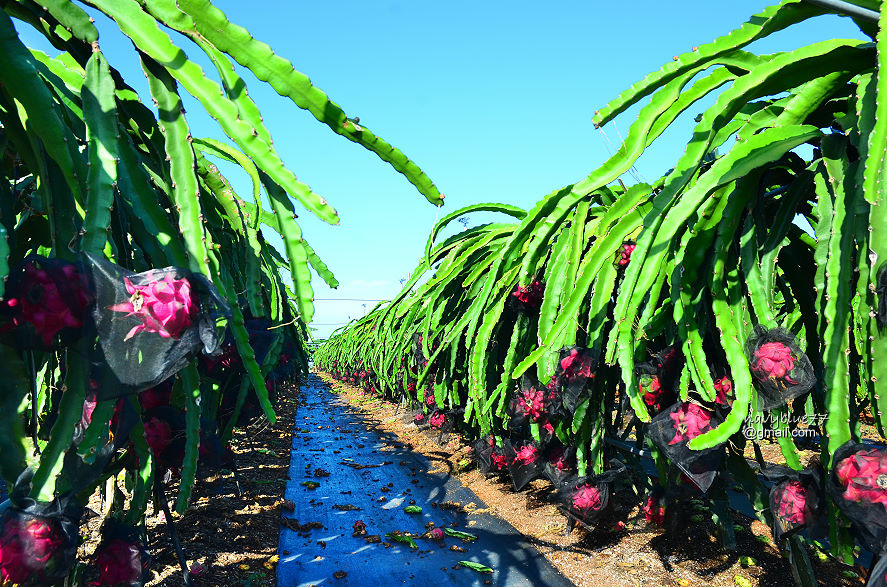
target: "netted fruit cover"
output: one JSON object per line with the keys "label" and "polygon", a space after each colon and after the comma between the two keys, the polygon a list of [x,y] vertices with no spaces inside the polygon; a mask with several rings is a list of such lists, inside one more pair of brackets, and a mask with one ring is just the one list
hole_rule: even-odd
{"label": "netted fruit cover", "polygon": [[646,496],[641,510],[645,516],[645,521],[649,524],[655,525],[660,527],[664,525],[666,513],[666,497],[664,489],[660,486],[655,486]]}
{"label": "netted fruit cover", "polygon": [[434,410],[428,417],[428,424],[433,429],[448,432],[453,429],[453,423],[444,410]]}
{"label": "netted fruit cover", "polygon": [[274,342],[276,335],[275,330],[270,328],[272,325],[270,321],[264,318],[246,320],[245,324],[249,337],[249,343],[254,352],[256,362],[261,366],[264,362]]}
{"label": "netted fruit cover", "polygon": [[560,394],[562,406],[566,413],[572,415],[591,384],[598,361],[598,353],[593,349],[589,349],[579,346],[572,346],[561,349],[554,379],[555,384]]}
{"label": "netted fruit cover", "polygon": [[608,506],[613,482],[621,475],[625,475],[626,467],[617,461],[613,461],[611,469],[600,474],[580,477],[567,482],[557,489],[557,498],[560,504],[560,508],[572,522],[578,522],[585,526],[590,526],[601,516]]}
{"label": "netted fruit cover", "polygon": [[198,462],[205,467],[212,470],[219,470],[227,465],[231,465],[233,454],[230,450],[230,446],[223,445],[217,422],[212,420],[201,418],[199,452]]}
{"label": "netted fruit cover", "polygon": [[651,360],[636,364],[635,373],[638,384],[638,389],[651,414],[655,415],[674,402],[677,398],[676,392],[680,370],[683,364],[683,357],[676,346],[670,346],[652,356]]}
{"label": "netted fruit cover", "polygon": [[780,328],[769,329],[758,324],[744,346],[759,399],[759,407],[766,410],[780,406],[808,392],[816,382],[812,365],[809,359],[800,348],[794,336],[787,330]]}
{"label": "netted fruit cover", "polygon": [[185,425],[185,415],[183,411],[170,406],[159,406],[143,413],[144,433],[158,467],[162,470],[180,468],[184,458],[186,434]]}
{"label": "netted fruit cover", "polygon": [[762,471],[763,475],[774,483],[769,493],[770,510],[774,520],[773,529],[774,538],[776,543],[796,532],[816,526],[820,519],[824,506],[821,470],[817,466],[798,471],[783,466],[771,466]]}
{"label": "netted fruit cover", "polygon": [[459,422],[464,414],[464,410],[443,410],[437,409],[428,416],[428,420],[431,430],[440,432],[436,442],[442,445],[447,443],[450,438],[450,434],[455,431]]}
{"label": "netted fruit cover", "polygon": [[877,560],[870,572],[867,580],[866,587],[887,587],[887,544],[879,554],[876,554]]}
{"label": "netted fruit cover", "polygon": [[7,321],[0,328],[4,341],[20,349],[33,350],[53,350],[69,344],[78,338],[90,318],[89,308],[93,300],[87,280],[80,264],[31,254],[9,272],[4,300],[0,304],[0,312]]}
{"label": "netted fruit cover", "polygon": [[497,445],[494,435],[488,435],[485,437],[481,438],[474,442],[473,447],[475,460],[481,473],[485,475],[492,475],[500,473],[507,468],[507,460],[504,453],[504,449]]}
{"label": "netted fruit cover", "polygon": [[[77,458],[79,462],[70,464],[72,475],[76,477],[75,485],[79,485],[100,474],[115,454],[129,442],[130,432],[139,420],[138,412],[133,405],[122,399],[105,401],[115,401],[114,411],[110,421],[98,420],[92,432],[99,435],[97,441],[82,456],[79,450],[65,455],[69,462]],[[76,423],[72,437],[72,444],[79,449],[88,436],[90,427],[93,423],[93,414],[100,401],[100,393],[95,389],[89,389],[83,403],[80,421]]]}
{"label": "netted fruit cover", "polygon": [[691,402],[684,402],[675,404],[658,415],[647,425],[646,434],[665,454],[668,458],[704,492],[711,486],[723,459],[723,444],[704,450],[692,450],[687,447],[690,440],[716,427],[721,422],[717,416],[699,405]]}
{"label": "netted fruit cover", "polygon": [[151,560],[150,555],[142,543],[139,529],[122,523],[114,518],[110,518],[102,525],[102,541],[96,549],[94,555],[94,565],[97,570],[98,576],[95,584],[131,587],[138,587],[147,583],[150,578],[149,568]]}
{"label": "netted fruit cover", "polygon": [[415,381],[409,379],[408,377],[404,376],[405,386],[405,390],[407,394],[411,400],[416,392],[416,385]]}
{"label": "netted fruit cover", "polygon": [[847,442],[833,454],[831,472],[827,486],[828,492],[839,509],[852,523],[852,528],[856,537],[863,546],[873,552],[879,552],[887,541],[887,448]]}
{"label": "netted fruit cover", "polygon": [[542,303],[544,291],[544,286],[539,280],[535,280],[526,286],[518,285],[509,297],[509,306],[516,312],[528,315],[537,313]]}
{"label": "netted fruit cover", "polygon": [[418,410],[420,411],[415,412],[413,418],[413,423],[421,430],[428,428],[430,424],[428,415],[426,415],[423,410]]}
{"label": "netted fruit cover", "polygon": [[654,354],[652,362],[656,367],[658,371],[661,386],[665,391],[675,393],[679,383],[680,374],[684,364],[685,358],[678,345],[671,345],[659,352]]}
{"label": "netted fruit cover", "polygon": [[16,482],[10,494],[11,506],[0,516],[0,584],[18,584],[47,585],[59,583],[67,576],[76,559],[76,555],[79,544],[79,522],[83,510],[72,494],[56,497],[52,502],[39,502],[28,497],[34,472],[27,468]]}
{"label": "netted fruit cover", "polygon": [[565,446],[558,442],[552,443],[545,449],[545,459],[543,465],[543,470],[544,474],[551,482],[555,488],[558,488],[567,482],[576,472],[576,465],[575,448],[571,446]]}
{"label": "netted fruit cover", "polygon": [[136,274],[87,252],[84,263],[95,297],[93,316],[105,361],[120,382],[119,393],[133,393],[156,385],[187,365],[193,355],[201,350],[208,354],[214,353],[223,339],[224,329],[218,323],[230,311],[212,284],[204,277],[176,267],[169,267]]}
{"label": "netted fruit cover", "polygon": [[414,359],[417,365],[422,365],[426,363],[426,359],[423,350],[423,336],[419,333],[414,333],[411,346],[413,359]]}
{"label": "netted fruit cover", "polygon": [[715,401],[719,408],[723,409],[728,408],[732,405],[735,398],[732,379],[725,375],[714,379],[714,387],[716,396]]}
{"label": "netted fruit cover", "polygon": [[515,491],[521,491],[532,480],[541,476],[543,472],[543,453],[537,444],[531,441],[523,440],[513,442],[506,440],[503,444],[504,453],[507,460],[507,467]]}
{"label": "netted fruit cover", "polygon": [[666,405],[670,405],[674,400],[673,394],[669,393],[662,385],[659,375],[659,369],[651,362],[638,363],[635,367],[635,373],[638,383],[638,390],[645,404],[653,415],[658,414]]}
{"label": "netted fruit cover", "polygon": [[616,261],[616,267],[623,270],[630,263],[631,255],[636,247],[636,241],[628,240],[623,242],[619,249]]}
{"label": "netted fruit cover", "polygon": [[242,368],[242,361],[231,336],[228,330],[225,339],[213,355],[202,354],[199,366],[201,373],[218,381],[223,381]]}
{"label": "netted fruit cover", "polygon": [[557,408],[557,402],[558,394],[542,386],[531,376],[524,374],[521,379],[520,387],[514,391],[506,412],[510,418],[508,425],[510,429],[516,429],[530,422],[543,423],[552,418]]}

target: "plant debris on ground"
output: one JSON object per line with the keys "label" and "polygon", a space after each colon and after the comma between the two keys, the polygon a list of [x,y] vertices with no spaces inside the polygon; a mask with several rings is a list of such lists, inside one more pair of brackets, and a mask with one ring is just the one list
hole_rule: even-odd
{"label": "plant debris on ground", "polygon": [[[288,474],[292,430],[300,395],[298,385],[290,385],[282,392],[276,410],[278,420],[274,425],[261,418],[244,428],[236,429],[232,445],[243,495],[238,498],[233,474],[227,471],[213,472],[196,483],[189,510],[184,516],[172,515],[196,586],[276,585],[277,551],[282,509],[293,506],[284,502],[283,493]],[[184,584],[179,563],[167,531],[164,514],[152,506],[148,508],[147,525],[150,540],[147,546],[152,558],[148,586],[170,587]],[[84,560],[97,546],[98,517],[85,524],[84,534],[90,537],[81,547]],[[172,502],[178,481],[172,481],[167,488],[168,499]],[[91,510],[100,511],[101,506],[96,494],[90,504]]]}
{"label": "plant debris on ground", "polygon": [[[665,529],[645,522],[643,512],[634,507],[621,529],[617,522],[600,524],[592,531],[579,527],[567,534],[567,519],[548,498],[552,490],[548,480],[536,479],[523,492],[515,493],[507,476],[488,479],[475,468],[459,464],[471,455],[471,448],[453,433],[444,447],[437,443],[437,433],[425,433],[412,424],[403,422],[403,412],[393,402],[383,401],[357,387],[334,380],[328,373],[316,372],[346,403],[361,411],[367,423],[379,431],[394,434],[406,445],[425,456],[431,463],[430,472],[440,472],[452,476],[482,499],[489,512],[507,521],[531,543],[568,579],[579,586],[607,585],[611,587],[656,585],[784,587],[791,579],[791,568],[773,544],[770,528],[758,521],[734,512],[737,549],[726,553],[721,547],[716,528],[709,515],[700,515],[698,502],[686,503],[686,511],[676,513],[692,530],[667,533]],[[811,552],[814,568],[821,584],[832,586],[862,586],[863,569],[853,569],[829,559],[821,560],[818,552]],[[444,502],[436,504],[437,508],[461,508],[471,512],[460,504]]]}

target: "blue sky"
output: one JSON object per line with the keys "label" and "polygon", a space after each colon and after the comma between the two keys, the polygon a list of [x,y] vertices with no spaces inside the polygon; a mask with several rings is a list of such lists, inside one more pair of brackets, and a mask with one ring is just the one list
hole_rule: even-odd
{"label": "blue sky", "polygon": [[[342,283],[333,291],[315,278],[316,334],[321,336],[373,307],[374,301],[339,301],[347,298],[386,299],[395,294],[420,259],[429,230],[438,216],[472,203],[495,201],[528,207],[553,190],[583,178],[609,156],[607,138],[590,123],[594,111],[630,85],[677,55],[732,30],[771,3],[763,0],[651,2],[484,2],[301,2],[216,0],[213,4],[287,58],[351,116],[415,160],[447,196],[442,210],[429,204],[401,175],[368,151],[340,137],[249,74],[244,76],[285,163],[338,210],[342,224],[334,227],[300,212],[304,235]],[[788,50],[825,38],[861,36],[850,20],[825,16],[751,46],[757,52]],[[651,181],[667,170],[682,152],[699,108],[692,109],[642,157],[637,167],[643,179]],[[150,99],[130,43],[97,14],[102,50],[150,105]],[[226,137],[193,100],[186,103],[193,136]],[[615,148],[638,112],[634,108],[603,129]],[[25,24],[19,29],[26,43],[46,47]],[[241,195],[250,193],[246,179],[232,172],[232,180]],[[195,59],[200,51],[182,37],[174,38]]]}

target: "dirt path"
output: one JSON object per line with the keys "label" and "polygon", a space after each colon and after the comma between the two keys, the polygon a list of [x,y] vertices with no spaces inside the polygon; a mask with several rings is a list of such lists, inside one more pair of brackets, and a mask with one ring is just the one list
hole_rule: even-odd
{"label": "dirt path", "polygon": [[[378,431],[394,435],[409,448],[424,455],[437,471],[445,471],[485,502],[490,511],[513,526],[566,577],[576,585],[613,587],[658,585],[675,586],[734,586],[738,585],[784,587],[793,584],[789,566],[773,544],[769,528],[756,520],[737,514],[734,519],[737,536],[737,550],[728,553],[721,549],[714,526],[702,500],[688,503],[678,519],[678,530],[669,534],[659,527],[647,524],[637,507],[628,506],[620,519],[600,524],[594,532],[577,529],[567,535],[565,518],[550,501],[551,485],[547,480],[532,481],[530,489],[515,494],[506,478],[487,479],[479,473],[470,458],[470,450],[455,436],[447,446],[439,446],[432,436],[417,430],[395,405],[372,396],[355,387],[338,382],[321,372],[322,379],[330,382],[339,398],[361,413],[367,424]],[[819,584],[833,586],[862,586],[863,580],[843,575],[850,568],[832,562],[822,563],[812,554]],[[613,527],[620,521],[626,525],[622,528]]]}

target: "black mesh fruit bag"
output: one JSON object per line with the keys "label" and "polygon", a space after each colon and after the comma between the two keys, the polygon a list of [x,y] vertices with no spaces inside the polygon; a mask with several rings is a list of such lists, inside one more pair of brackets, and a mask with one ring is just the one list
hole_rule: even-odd
{"label": "black mesh fruit bag", "polygon": [[832,468],[827,485],[828,492],[839,509],[852,523],[853,532],[860,543],[872,552],[879,552],[887,540],[887,448],[879,446],[865,445],[848,441],[834,452],[832,459]]}
{"label": "black mesh fruit bag", "polygon": [[52,259],[37,255],[30,255],[9,272],[5,295],[0,305],[0,312],[8,321],[0,327],[0,334],[7,343],[21,349],[32,350],[51,350],[70,344],[80,335],[83,328],[90,320],[89,309],[93,301],[93,296],[81,265],[57,259]]}
{"label": "black mesh fruit bag", "polygon": [[175,469],[181,467],[184,457],[186,435],[185,428],[185,414],[182,410],[169,406],[159,406],[143,413],[142,417],[145,436],[160,470]]}
{"label": "black mesh fruit bag", "polygon": [[256,362],[260,365],[264,363],[276,337],[275,330],[270,328],[272,325],[270,321],[264,318],[246,320],[245,324],[249,337],[249,343],[254,352]]}
{"label": "black mesh fruit bag", "polygon": [[109,518],[102,526],[102,539],[93,556],[94,564],[98,574],[96,585],[110,585],[132,587],[138,587],[145,584],[150,578],[149,568],[151,560],[150,555],[142,543],[139,529],[122,523],[114,518]]}
{"label": "black mesh fruit bag", "polygon": [[416,364],[421,365],[426,361],[423,349],[423,336],[419,333],[414,333],[412,338],[411,347],[411,354]]}
{"label": "black mesh fruit bag", "polygon": [[665,454],[668,458],[704,492],[711,486],[723,459],[723,444],[704,450],[692,450],[687,447],[690,440],[716,427],[720,422],[716,415],[692,402],[675,403],[655,417],[646,427],[646,434]]}
{"label": "black mesh fruit bag", "polygon": [[493,435],[489,435],[477,440],[473,445],[475,459],[482,474],[486,476],[497,475],[507,470],[507,458],[503,447],[498,445]]}
{"label": "black mesh fruit bag", "polygon": [[431,411],[431,413],[428,417],[428,423],[430,428],[444,432],[452,431],[453,425],[452,421],[448,417],[447,413],[443,410],[438,410]]}
{"label": "black mesh fruit bag", "polygon": [[806,528],[813,528],[819,522],[823,508],[822,474],[818,466],[798,471],[782,466],[771,466],[761,471],[774,484],[769,493],[770,510],[774,520],[773,531],[775,543],[779,544],[782,539]]}
{"label": "black mesh fruit bag", "polygon": [[474,458],[482,474],[488,475],[494,472],[493,468],[492,457],[495,448],[497,448],[496,443],[496,438],[492,435],[488,435],[478,439],[472,444]]}
{"label": "black mesh fruit bag", "polygon": [[508,470],[515,491],[521,491],[532,480],[542,475],[544,461],[541,449],[533,441],[521,440],[512,442],[507,440],[502,444],[507,461]]}
{"label": "black mesh fruit bag", "polygon": [[570,522],[570,529],[575,523],[579,523],[590,530],[590,526],[602,515],[607,508],[612,490],[612,484],[620,476],[625,474],[627,468],[618,461],[612,461],[612,468],[600,474],[583,476],[567,481],[557,491],[557,498],[562,512],[566,514]]}
{"label": "black mesh fruit bag", "polygon": [[589,349],[579,346],[572,346],[561,349],[560,356],[557,368],[557,377],[569,381],[580,379],[589,379],[594,377],[594,372],[597,366],[598,358],[597,354],[593,349]]}
{"label": "black mesh fruit bag", "polygon": [[80,450],[69,452],[66,456],[66,465],[70,467],[71,478],[77,478],[76,484],[88,481],[99,476],[115,454],[129,442],[130,431],[139,422],[139,416],[135,407],[123,398],[114,401],[115,405],[113,414],[109,422],[96,423],[95,432],[101,435],[95,440],[103,440],[90,446],[89,450],[81,454],[81,445],[87,438],[89,428],[93,421],[93,415],[99,401],[95,390],[89,390],[83,404],[80,421],[76,423],[71,443]]}
{"label": "black mesh fruit bag", "polygon": [[444,444],[449,441],[450,435],[456,428],[456,424],[464,412],[460,410],[442,410],[438,409],[433,411],[428,417],[428,422],[431,429],[440,433],[436,441],[440,444]]}
{"label": "black mesh fruit bag", "polygon": [[213,353],[222,341],[225,329],[220,324],[229,309],[214,287],[205,277],[176,267],[169,267],[136,274],[87,252],[84,256],[86,271],[95,295],[93,316],[105,361],[118,380],[120,393],[134,393],[158,384],[187,365],[193,355],[201,350],[208,354]]}
{"label": "black mesh fruit bag", "polygon": [[521,379],[520,387],[514,391],[506,412],[510,417],[508,427],[513,430],[517,429],[531,422],[543,424],[552,418],[558,394],[542,386],[531,376],[524,374]]}
{"label": "black mesh fruit bag", "polygon": [[816,382],[812,365],[809,359],[803,352],[790,332],[781,328],[770,329],[757,325],[744,346],[759,398],[761,409],[771,409],[782,405],[808,392]]}
{"label": "black mesh fruit bag", "polygon": [[572,415],[582,398],[586,393],[594,376],[594,372],[597,367],[598,356],[596,351],[578,346],[561,348],[559,361],[555,373],[554,380],[559,391],[562,407],[566,414]]}
{"label": "black mesh fruit bag", "polygon": [[571,446],[565,446],[559,442],[555,442],[548,446],[545,451],[545,459],[543,465],[543,470],[544,474],[551,482],[556,489],[565,483],[576,473],[576,467],[575,448]]}
{"label": "black mesh fruit bag", "polygon": [[887,544],[881,552],[875,554],[876,560],[868,576],[866,587],[887,587]]}
{"label": "black mesh fruit bag", "polygon": [[657,368],[661,385],[664,390],[671,392],[675,392],[679,383],[679,377],[685,361],[683,354],[678,345],[670,345],[661,351],[653,355],[652,363]]}
{"label": "black mesh fruit bag", "polygon": [[413,414],[413,423],[421,430],[427,429],[430,425],[429,418],[430,417],[421,410],[418,411]]}
{"label": "black mesh fruit bag", "polygon": [[79,525],[82,509],[72,494],[58,496],[50,502],[39,502],[28,497],[34,472],[27,468],[19,477],[10,493],[10,505],[0,517],[0,584],[52,585],[61,583],[75,563],[79,540]]}
{"label": "black mesh fruit bag", "polygon": [[537,313],[542,303],[544,291],[544,286],[539,280],[535,280],[526,286],[518,285],[509,297],[509,306],[515,311],[523,314],[530,315]]}
{"label": "black mesh fruit bag", "polygon": [[638,392],[642,397],[645,404],[653,415],[658,414],[666,406],[671,404],[674,400],[673,394],[669,393],[662,385],[659,376],[659,369],[651,362],[644,362],[636,365],[635,369],[635,373],[638,383]]}

